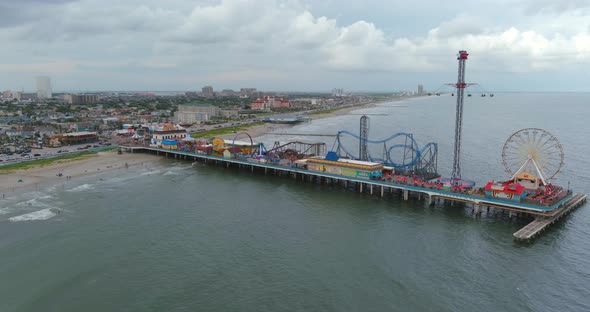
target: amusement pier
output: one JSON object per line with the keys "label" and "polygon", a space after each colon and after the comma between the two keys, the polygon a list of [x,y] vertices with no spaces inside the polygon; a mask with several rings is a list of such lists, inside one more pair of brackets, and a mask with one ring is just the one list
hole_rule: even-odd
{"label": "amusement pier", "polygon": [[[465,83],[465,66],[468,55],[466,51],[459,51],[457,59],[459,64],[458,79],[452,86],[457,89],[453,94],[457,98],[453,163],[453,170],[450,177],[442,177],[437,170],[438,146],[434,141],[420,146],[411,133],[397,133],[381,140],[372,140],[369,135],[369,116],[360,117],[359,134],[341,130],[335,135],[336,141],[332,150],[328,151],[325,143],[290,142],[283,144],[276,142],[270,149],[259,143],[255,143],[247,132],[236,133],[232,140],[214,138],[210,140],[194,139],[184,130],[173,125],[161,129],[141,128],[132,137],[133,141],[119,148],[132,153],[151,153],[170,158],[217,165],[261,173],[290,177],[305,183],[329,184],[347,189],[382,197],[396,195],[406,200],[413,198],[424,201],[425,207],[437,204],[462,205],[471,209],[476,216],[499,212],[510,217],[531,222],[513,234],[515,241],[531,241],[551,225],[586,202],[586,195],[573,192],[569,187],[560,186],[552,183],[565,163],[563,149],[558,139],[546,130],[538,128],[528,128],[516,131],[507,139],[502,149],[502,163],[508,177],[503,181],[490,181],[482,186],[476,186],[474,182],[463,178],[461,174],[461,140],[464,98],[464,89],[474,84]],[[300,120],[277,119],[273,122],[299,122]]]}

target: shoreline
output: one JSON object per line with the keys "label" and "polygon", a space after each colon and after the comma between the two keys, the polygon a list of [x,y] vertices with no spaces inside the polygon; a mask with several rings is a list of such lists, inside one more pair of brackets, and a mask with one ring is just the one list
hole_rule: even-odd
{"label": "shoreline", "polygon": [[[36,166],[30,168],[10,170],[4,172],[0,171],[0,196],[14,195],[26,192],[40,191],[49,187],[101,172],[118,170],[158,161],[160,158],[154,155],[144,154],[118,154],[114,151],[105,151],[79,159],[57,160],[52,164]],[[378,104],[402,101],[408,99],[413,99],[417,97],[400,97],[385,100],[373,101],[367,103],[345,107],[324,113],[313,115],[312,119],[316,120],[344,115],[355,110],[377,107]],[[253,126],[244,130],[254,139],[265,135],[279,129],[293,127],[293,124],[264,124]],[[232,139],[237,134],[233,133],[219,136],[224,139]],[[57,175],[62,172],[62,176]]]}
{"label": "shoreline", "polygon": [[[413,99],[422,98],[422,96],[418,97],[399,97],[383,100],[372,101],[358,105],[348,106],[325,112],[312,115],[312,120],[317,120],[345,115],[356,110],[376,107],[380,104],[386,103],[397,102]],[[299,124],[265,124],[253,126],[242,131],[247,133],[254,139],[265,135],[275,131],[277,129],[282,129],[292,127]],[[220,138],[227,139],[232,139],[236,134],[228,134],[224,135],[221,135]]]}
{"label": "shoreline", "polygon": [[[76,180],[77,178],[89,176],[98,173],[123,169],[157,161],[161,158],[147,154],[118,154],[114,151],[104,151],[91,156],[79,159],[57,161],[47,165],[37,166],[25,169],[18,169],[4,172],[0,172],[0,196],[4,197],[29,192],[39,191],[58,184]],[[58,176],[60,172],[63,176]]]}

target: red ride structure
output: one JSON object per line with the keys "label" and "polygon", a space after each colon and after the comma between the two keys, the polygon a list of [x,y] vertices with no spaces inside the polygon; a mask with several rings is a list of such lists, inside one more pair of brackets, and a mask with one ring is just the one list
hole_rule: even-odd
{"label": "red ride structure", "polygon": [[459,184],[461,179],[460,157],[461,147],[462,122],[463,116],[464,89],[472,85],[477,85],[474,83],[465,83],[465,71],[466,61],[468,58],[468,51],[460,50],[457,57],[458,63],[458,79],[456,84],[447,84],[454,87],[457,89],[456,121],[455,128],[454,157],[452,177],[453,184]]}

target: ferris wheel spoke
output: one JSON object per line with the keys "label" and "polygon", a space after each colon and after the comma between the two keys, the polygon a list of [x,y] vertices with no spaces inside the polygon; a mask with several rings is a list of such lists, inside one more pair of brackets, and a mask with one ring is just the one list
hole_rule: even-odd
{"label": "ferris wheel spoke", "polygon": [[[563,165],[563,150],[558,140],[551,134],[543,129],[535,128],[526,128],[512,134],[505,143],[502,152],[502,163],[509,174],[513,174],[520,169],[531,172],[537,172],[547,179],[554,177],[560,170]],[[527,163],[527,160],[532,156],[533,162]]]}
{"label": "ferris wheel spoke", "polygon": [[[544,138],[542,134],[539,134],[539,131],[535,131],[535,145],[540,145]],[[538,135],[538,140],[537,137],[537,133]]]}
{"label": "ferris wheel spoke", "polygon": [[557,148],[559,148],[556,144],[555,146],[549,147],[546,148],[539,151],[540,153],[544,153],[546,154],[556,152],[558,152]]}
{"label": "ferris wheel spoke", "polygon": [[527,144],[527,142],[525,138],[523,137],[519,137],[518,140],[518,142],[515,142],[519,145],[523,145]]}
{"label": "ferris wheel spoke", "polygon": [[544,142],[543,143],[543,144],[539,146],[539,149],[545,148],[549,146],[553,146],[559,144],[559,143],[553,140],[548,140]]}

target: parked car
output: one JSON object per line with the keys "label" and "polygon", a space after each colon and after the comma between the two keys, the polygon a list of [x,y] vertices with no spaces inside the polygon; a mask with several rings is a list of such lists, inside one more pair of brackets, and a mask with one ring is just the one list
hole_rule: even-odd
{"label": "parked car", "polygon": [[36,153],[32,156],[37,157],[41,156],[41,154],[37,153]]}

